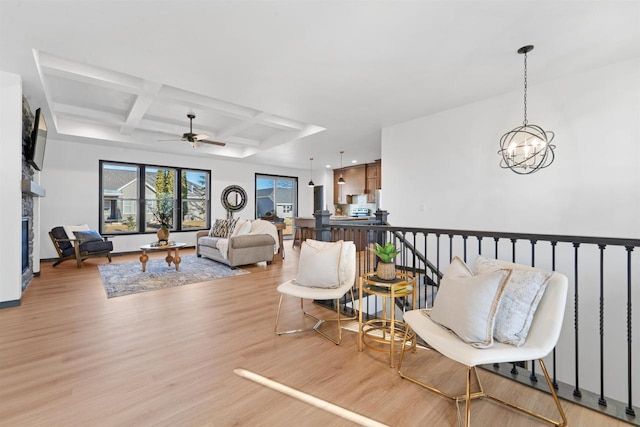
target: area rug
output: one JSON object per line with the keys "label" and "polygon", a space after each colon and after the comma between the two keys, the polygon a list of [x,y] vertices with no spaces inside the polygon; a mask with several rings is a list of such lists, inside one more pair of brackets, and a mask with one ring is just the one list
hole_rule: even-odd
{"label": "area rug", "polygon": [[199,258],[195,255],[181,256],[182,261],[179,265],[179,271],[176,271],[174,265],[168,266],[163,257],[150,259],[146,265],[146,272],[142,272],[140,261],[106,264],[98,266],[105,290],[108,298],[121,296],[179,286],[250,273],[240,268],[232,269],[226,265],[203,257]]}

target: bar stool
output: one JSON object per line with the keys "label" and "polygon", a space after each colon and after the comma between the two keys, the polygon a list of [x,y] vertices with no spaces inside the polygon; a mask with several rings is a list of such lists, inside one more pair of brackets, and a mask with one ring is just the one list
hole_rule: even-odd
{"label": "bar stool", "polygon": [[296,240],[299,247],[303,241],[307,239],[308,235],[308,227],[296,226],[294,226],[294,234],[293,245],[291,246],[295,247],[296,245]]}

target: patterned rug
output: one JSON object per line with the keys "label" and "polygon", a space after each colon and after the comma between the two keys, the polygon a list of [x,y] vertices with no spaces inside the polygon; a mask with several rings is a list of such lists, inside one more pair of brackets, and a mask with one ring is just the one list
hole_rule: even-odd
{"label": "patterned rug", "polygon": [[225,265],[203,257],[199,258],[195,255],[183,256],[179,267],[179,271],[175,271],[174,265],[168,266],[163,257],[151,259],[147,262],[146,272],[142,272],[140,261],[106,264],[98,266],[99,270],[108,299],[109,298],[166,288],[191,284],[227,277],[250,273],[240,268],[232,269]]}

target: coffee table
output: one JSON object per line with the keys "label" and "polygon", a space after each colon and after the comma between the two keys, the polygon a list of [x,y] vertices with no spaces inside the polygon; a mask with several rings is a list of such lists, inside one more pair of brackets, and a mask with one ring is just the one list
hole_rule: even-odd
{"label": "coffee table", "polygon": [[153,246],[150,244],[143,245],[139,247],[142,252],[140,257],[140,261],[142,265],[142,271],[145,272],[146,270],[146,264],[149,258],[147,254],[147,251],[167,250],[167,255],[165,259],[168,265],[171,266],[172,261],[175,266],[175,270],[179,272],[179,266],[181,259],[179,255],[179,251],[182,247],[186,246],[186,243],[177,242],[169,245]]}

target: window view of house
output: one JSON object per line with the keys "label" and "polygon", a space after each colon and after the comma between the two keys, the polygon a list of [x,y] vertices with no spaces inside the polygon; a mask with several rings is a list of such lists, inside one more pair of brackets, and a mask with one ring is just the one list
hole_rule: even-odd
{"label": "window view of house", "polygon": [[297,178],[289,177],[256,174],[256,180],[255,184],[256,192],[256,218],[269,217],[277,217],[277,221],[283,221],[285,225],[284,235],[292,235],[292,223],[297,211]]}
{"label": "window view of house", "polygon": [[209,173],[207,172],[192,170],[182,170],[181,175],[182,221],[182,229],[199,229],[206,228],[208,215],[207,202],[209,191]]}
{"label": "window view of house", "polygon": [[188,230],[208,228],[210,175],[209,171],[183,169],[178,168],[109,162],[101,162],[100,171],[102,214],[101,233],[140,233],[157,231],[164,222],[172,231]]}
{"label": "window view of house", "polygon": [[137,227],[138,221],[138,182],[139,170],[138,166],[132,165],[103,163],[101,170],[101,178],[102,210],[103,214],[102,223],[102,231],[107,233],[124,232],[134,232],[138,231]]}

